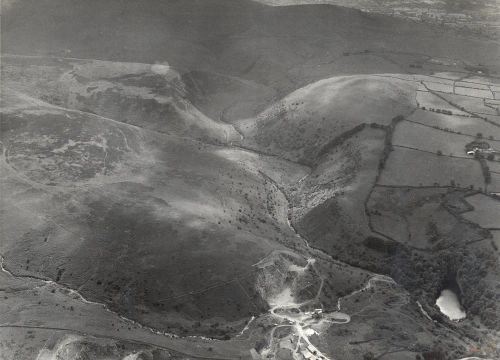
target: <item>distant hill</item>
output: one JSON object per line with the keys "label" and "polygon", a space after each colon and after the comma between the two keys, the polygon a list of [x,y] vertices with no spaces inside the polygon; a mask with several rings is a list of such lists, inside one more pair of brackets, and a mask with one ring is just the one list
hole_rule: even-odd
{"label": "distant hill", "polygon": [[271,7],[247,0],[151,0],[137,1],[127,0],[89,1],[67,0],[24,0],[12,4],[4,13],[1,26],[2,34],[2,49],[3,53],[37,54],[119,61],[150,63],[166,61],[181,73],[192,70],[210,71],[243,78],[278,90],[283,95],[313,81],[339,74],[396,72],[392,62],[366,61],[358,57],[343,61],[342,53],[363,50],[408,52],[436,57],[459,58],[471,63],[497,64],[497,53],[495,46],[477,40],[457,37],[451,32],[437,32],[429,26],[381,15],[367,14],[357,10],[328,5]]}

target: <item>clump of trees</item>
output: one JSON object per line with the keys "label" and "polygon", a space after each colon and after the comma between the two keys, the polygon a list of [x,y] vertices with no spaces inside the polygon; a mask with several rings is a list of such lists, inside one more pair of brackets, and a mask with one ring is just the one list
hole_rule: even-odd
{"label": "clump of trees", "polygon": [[[384,127],[386,131],[386,134],[384,142],[384,148],[383,153],[378,166],[379,172],[385,168],[385,164],[389,155],[393,150],[392,140],[395,128],[397,124],[405,119],[403,115],[398,115],[392,119],[390,125]],[[377,127],[378,124],[372,124],[372,127]]]}
{"label": "clump of trees", "polygon": [[476,159],[478,159],[479,163],[480,163],[484,179],[484,180],[486,184],[490,184],[491,182],[491,172],[486,160],[482,154],[478,152],[476,152],[475,155]]}
{"label": "clump of trees", "polygon": [[427,110],[429,111],[438,113],[448,115],[453,115],[453,112],[450,110],[445,109],[441,109],[437,108],[438,109],[432,108],[428,108],[428,109],[424,106],[422,106],[421,109],[423,110]]}
{"label": "clump of trees", "polygon": [[435,243],[439,240],[440,236],[438,228],[435,222],[432,221],[427,224],[426,233],[426,234],[428,238],[431,243]]}

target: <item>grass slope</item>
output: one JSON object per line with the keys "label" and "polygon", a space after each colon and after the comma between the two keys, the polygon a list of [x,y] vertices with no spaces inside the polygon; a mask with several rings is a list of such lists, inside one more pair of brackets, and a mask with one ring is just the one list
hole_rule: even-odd
{"label": "grass slope", "polygon": [[416,105],[414,100],[415,90],[411,84],[404,81],[368,76],[348,76],[332,78],[320,81],[299,89],[289,95],[263,112],[255,119],[246,120],[238,123],[238,127],[245,137],[252,139],[255,144],[249,144],[294,161],[312,163],[344,134],[360,125],[375,123],[381,125],[388,125],[395,116],[410,114]]}
{"label": "grass slope", "polygon": [[[79,289],[87,296],[107,303],[122,314],[156,327],[184,333],[205,333],[219,336],[236,331],[245,319],[266,309],[251,283],[256,269],[251,266],[272,251],[281,248],[283,244],[294,239],[286,223],[286,201],[262,175],[260,171],[296,173],[297,169],[277,160],[265,166],[265,159],[256,156],[250,161],[242,150],[228,154],[221,148],[190,140],[171,137],[79,112],[39,105],[36,111],[18,108],[2,115],[2,218],[4,239],[2,249],[8,268],[17,274],[46,277]],[[221,321],[225,324],[218,328],[208,327]]]}

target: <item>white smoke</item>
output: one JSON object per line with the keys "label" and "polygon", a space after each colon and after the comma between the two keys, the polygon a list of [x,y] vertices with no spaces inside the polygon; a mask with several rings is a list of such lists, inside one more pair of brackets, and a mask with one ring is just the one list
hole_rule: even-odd
{"label": "white smoke", "polygon": [[151,66],[151,71],[156,74],[161,75],[167,75],[170,71],[171,69],[167,62],[165,62],[161,64],[155,64]]}
{"label": "white smoke", "polygon": [[18,0],[0,0],[0,14],[4,11],[8,10],[15,2],[18,2]]}

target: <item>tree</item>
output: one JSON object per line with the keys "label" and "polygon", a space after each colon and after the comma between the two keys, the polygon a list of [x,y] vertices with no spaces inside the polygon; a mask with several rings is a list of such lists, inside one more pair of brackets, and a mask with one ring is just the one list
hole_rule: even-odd
{"label": "tree", "polygon": [[446,360],[446,357],[444,352],[443,351],[439,349],[436,349],[431,351],[425,352],[423,354],[423,358],[426,360]]}
{"label": "tree", "polygon": [[476,137],[480,139],[483,138],[483,134],[480,132],[479,131],[476,135]]}

